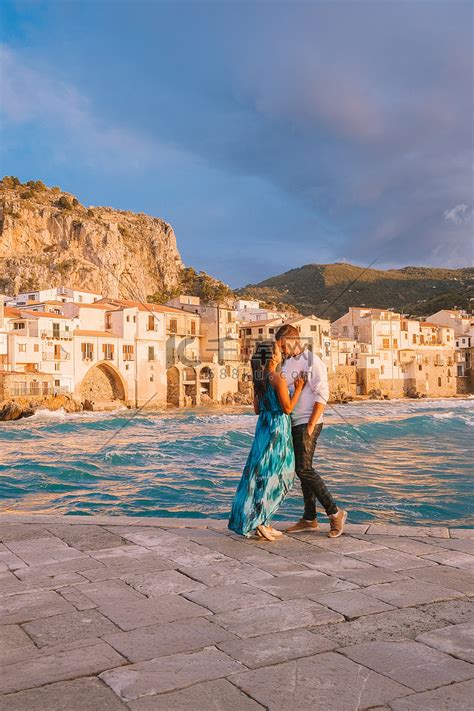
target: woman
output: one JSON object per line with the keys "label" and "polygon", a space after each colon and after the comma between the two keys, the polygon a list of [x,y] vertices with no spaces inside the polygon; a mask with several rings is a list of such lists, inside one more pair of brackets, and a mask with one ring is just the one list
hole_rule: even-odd
{"label": "woman", "polygon": [[283,534],[269,525],[270,518],[279,507],[293,484],[295,465],[291,431],[290,414],[298,400],[305,383],[302,378],[296,378],[294,395],[290,398],[285,378],[276,370],[281,362],[281,351],[275,342],[259,342],[251,361],[254,387],[254,411],[259,415],[253,443],[240,481],[235,495],[228,527],[235,532],[248,537],[254,533],[270,541]]}

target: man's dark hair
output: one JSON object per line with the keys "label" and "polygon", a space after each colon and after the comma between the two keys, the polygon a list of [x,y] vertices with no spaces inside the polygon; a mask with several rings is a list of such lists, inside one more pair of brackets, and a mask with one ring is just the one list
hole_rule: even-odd
{"label": "man's dark hair", "polygon": [[278,330],[275,335],[275,340],[278,341],[284,338],[290,338],[292,339],[300,337],[300,333],[296,327],[290,324],[283,324]]}

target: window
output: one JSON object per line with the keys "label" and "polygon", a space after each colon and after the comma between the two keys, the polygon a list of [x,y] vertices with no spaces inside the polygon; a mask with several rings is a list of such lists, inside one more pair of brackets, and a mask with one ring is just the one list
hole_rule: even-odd
{"label": "window", "polygon": [[134,346],[132,345],[123,345],[123,360],[126,361],[133,361],[134,359]]}
{"label": "window", "polygon": [[28,296],[28,300],[36,300],[36,295],[34,294],[29,294]]}
{"label": "window", "polygon": [[112,316],[110,313],[106,313],[105,320],[105,327],[107,330],[112,328]]}
{"label": "window", "polygon": [[56,362],[54,365],[54,370],[56,371],[60,371],[60,362]]}
{"label": "window", "polygon": [[175,334],[177,334],[178,330],[178,323],[177,319],[170,319],[170,323],[169,327],[170,333]]}
{"label": "window", "polygon": [[149,378],[150,382],[153,382],[154,380],[154,376],[153,374],[149,376],[151,377]]}
{"label": "window", "polygon": [[250,336],[251,334],[251,330],[250,328],[246,328],[245,331],[245,335]]}
{"label": "window", "polygon": [[269,334],[274,334],[275,330],[274,328],[269,328]]}
{"label": "window", "polygon": [[390,339],[388,338],[383,338],[382,341],[382,348],[387,349],[391,348],[390,347]]}
{"label": "window", "polygon": [[18,344],[18,348],[19,352],[25,352],[26,354],[27,349],[27,345],[25,344]]}
{"label": "window", "polygon": [[14,323],[14,327],[13,325],[14,330],[23,330],[26,328],[26,324],[23,322],[17,322],[19,323]]}
{"label": "window", "polygon": [[136,323],[136,317],[134,314],[133,319],[133,323]]}
{"label": "window", "polygon": [[105,360],[113,360],[114,358],[114,344],[108,344],[108,343],[102,345],[103,356]]}
{"label": "window", "polygon": [[55,387],[60,387],[60,381],[61,380],[57,379],[54,381]]}
{"label": "window", "polygon": [[196,323],[194,320],[190,322],[190,329],[191,335],[196,335]]}
{"label": "window", "polygon": [[81,346],[82,359],[85,360],[93,360],[94,356],[94,347],[92,343],[82,343]]}
{"label": "window", "polygon": [[52,334],[53,338],[59,338],[60,336],[60,324],[58,323],[53,323],[52,326]]}
{"label": "window", "polygon": [[149,346],[148,349],[148,361],[154,361],[155,359],[155,350],[153,346]]}
{"label": "window", "polygon": [[263,328],[259,328],[258,330],[258,334],[263,334]]}
{"label": "window", "polygon": [[412,340],[413,344],[416,344],[417,342],[417,334],[413,334],[412,336]]}
{"label": "window", "polygon": [[38,344],[34,344],[34,352],[38,352],[39,350],[39,346]]}
{"label": "window", "polygon": [[61,358],[61,349],[60,345],[54,345],[54,359],[56,360],[60,360]]}
{"label": "window", "polygon": [[147,330],[150,331],[155,331],[156,329],[156,323],[155,318],[153,314],[149,314],[151,315],[148,315],[148,321]]}
{"label": "window", "polygon": [[128,314],[126,317],[126,322],[130,322],[130,317]]}
{"label": "window", "polygon": [[78,302],[83,302],[83,297],[82,295],[78,295]]}
{"label": "window", "polygon": [[385,366],[383,365],[381,365],[380,368],[380,372],[383,376],[385,370]]}
{"label": "window", "polygon": [[395,338],[393,340],[393,346],[394,348],[398,348],[398,340],[399,339]]}
{"label": "window", "polygon": [[372,364],[374,364],[374,360],[372,357],[370,360],[370,364],[374,365]]}
{"label": "window", "polygon": [[442,381],[441,377],[438,377],[438,387],[441,387],[442,383]]}
{"label": "window", "polygon": [[311,325],[310,327],[310,331],[315,332],[317,331],[317,326],[315,325]]}
{"label": "window", "polygon": [[232,313],[233,312],[229,311],[227,313],[227,322],[230,323],[232,322]]}
{"label": "window", "polygon": [[424,343],[424,335],[422,334],[420,334],[420,345],[423,345]]}

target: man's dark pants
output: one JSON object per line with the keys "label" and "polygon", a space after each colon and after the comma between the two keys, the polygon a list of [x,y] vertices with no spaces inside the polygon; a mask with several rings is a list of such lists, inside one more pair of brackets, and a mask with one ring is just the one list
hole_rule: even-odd
{"label": "man's dark pants", "polygon": [[313,467],[313,457],[318,439],[323,427],[322,423],[316,425],[312,434],[308,435],[307,423],[292,427],[292,434],[295,456],[295,471],[301,482],[305,508],[303,518],[308,521],[316,520],[316,499],[320,502],[328,515],[335,514],[338,510],[335,502],[321,477]]}

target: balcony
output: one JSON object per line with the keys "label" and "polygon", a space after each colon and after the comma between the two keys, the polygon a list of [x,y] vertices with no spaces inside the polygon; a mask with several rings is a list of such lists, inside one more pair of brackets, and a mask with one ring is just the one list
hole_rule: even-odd
{"label": "balcony", "polygon": [[43,351],[42,356],[42,361],[67,361],[71,359],[71,354],[67,352],[62,352],[59,356],[52,351]]}
{"label": "balcony", "polygon": [[41,338],[49,340],[66,340],[71,341],[73,338],[73,332],[71,331],[59,330],[61,331],[51,330],[41,330]]}

